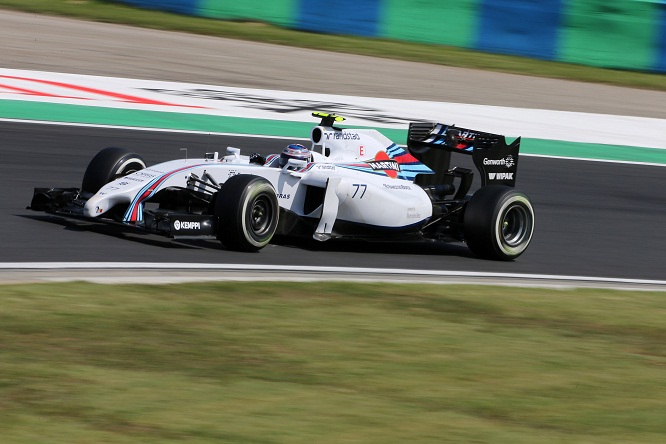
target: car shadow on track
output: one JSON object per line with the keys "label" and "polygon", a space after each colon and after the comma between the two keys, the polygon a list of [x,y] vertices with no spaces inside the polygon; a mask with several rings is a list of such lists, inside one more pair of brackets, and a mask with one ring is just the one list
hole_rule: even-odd
{"label": "car shadow on track", "polygon": [[288,248],[296,248],[309,251],[373,254],[435,256],[457,256],[471,258],[477,258],[466,246],[460,243],[448,243],[432,241],[392,241],[388,240],[378,241],[373,241],[354,239],[335,239],[324,242],[320,242],[313,239],[299,238],[286,238],[277,235],[271,243]]}
{"label": "car shadow on track", "polygon": [[[284,248],[294,248],[314,252],[349,253],[391,255],[442,256],[454,256],[470,258],[475,257],[464,244],[456,243],[449,243],[430,241],[392,241],[388,240],[378,241],[337,239],[321,242],[308,238],[298,238],[277,236],[272,239],[271,244]],[[50,214],[42,215],[17,215],[18,217],[61,226],[66,231],[86,232],[104,235],[149,246],[172,249],[186,249],[229,250],[216,239],[174,239],[120,224],[112,224],[81,219],[71,218]]]}
{"label": "car shadow on track", "polygon": [[176,249],[203,248],[199,246],[184,245],[169,238],[161,236],[128,226],[124,226],[120,224],[110,224],[102,222],[94,222],[86,220],[72,219],[55,215],[41,215],[35,216],[22,215],[18,216],[33,220],[49,223],[62,226],[66,231],[86,232],[105,235],[128,241],[138,242],[145,245]]}

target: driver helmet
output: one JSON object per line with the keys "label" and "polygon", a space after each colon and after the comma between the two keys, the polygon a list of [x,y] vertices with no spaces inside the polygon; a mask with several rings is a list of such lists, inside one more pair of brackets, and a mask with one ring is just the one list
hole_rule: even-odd
{"label": "driver helmet", "polygon": [[310,150],[301,144],[290,144],[286,147],[285,147],[280,155],[279,166],[283,167],[287,164],[289,159],[296,159],[306,161],[311,161],[311,154]]}

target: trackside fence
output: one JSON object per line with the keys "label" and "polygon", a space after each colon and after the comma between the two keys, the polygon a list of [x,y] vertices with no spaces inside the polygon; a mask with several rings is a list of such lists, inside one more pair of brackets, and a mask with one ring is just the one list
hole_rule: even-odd
{"label": "trackside fence", "polygon": [[454,46],[494,53],[507,54],[601,67],[666,73],[666,0],[459,0],[453,1],[431,0],[297,0],[111,0],[129,5],[215,19],[262,21],[286,28],[324,33],[354,35]]}

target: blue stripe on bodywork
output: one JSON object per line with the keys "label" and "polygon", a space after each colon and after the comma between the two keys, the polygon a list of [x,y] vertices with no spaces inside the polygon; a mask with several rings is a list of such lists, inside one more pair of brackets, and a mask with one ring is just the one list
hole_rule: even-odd
{"label": "blue stripe on bodywork", "polygon": [[[139,222],[143,220],[143,201],[150,199],[157,191],[168,179],[172,175],[198,167],[203,165],[198,164],[168,172],[151,180],[136,194],[125,213],[123,217],[123,222]],[[142,199],[142,196],[153,186],[158,183],[161,185],[156,186],[148,196]],[[137,217],[136,221],[132,221],[132,214],[135,208],[137,208]]]}

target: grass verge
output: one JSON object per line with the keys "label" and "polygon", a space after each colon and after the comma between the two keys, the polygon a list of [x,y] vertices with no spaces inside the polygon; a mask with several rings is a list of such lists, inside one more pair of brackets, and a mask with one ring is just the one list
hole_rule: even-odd
{"label": "grass verge", "polygon": [[468,68],[606,84],[666,91],[666,75],[605,69],[519,57],[490,54],[439,45],[427,45],[379,39],[309,33],[285,29],[262,23],[234,22],[192,17],[134,8],[124,5],[101,0],[0,0],[0,8],[12,9],[36,13],[61,15],[102,22],[117,23],[157,29],[178,31],[331,51],[366,55]]}
{"label": "grass verge", "polygon": [[419,442],[538,443],[654,443],[666,439],[666,304],[664,294],[575,290],[547,290],[460,286],[323,283],[229,283],[147,286],[110,286],[69,283],[0,286],[0,424],[5,442],[104,443],[246,442],[261,443]]}

